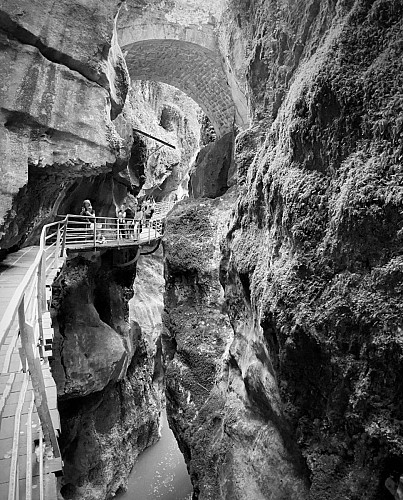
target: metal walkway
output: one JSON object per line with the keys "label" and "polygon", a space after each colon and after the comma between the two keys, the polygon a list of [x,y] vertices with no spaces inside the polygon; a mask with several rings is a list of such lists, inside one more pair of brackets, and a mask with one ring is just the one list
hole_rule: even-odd
{"label": "metal walkway", "polygon": [[72,250],[94,250],[106,248],[128,247],[149,244],[158,240],[162,237],[164,230],[164,222],[167,214],[173,206],[174,202],[161,202],[155,204],[153,216],[149,219],[135,220],[137,219],[121,219],[109,217],[97,217],[93,219],[83,216],[72,215],[60,216],[64,218],[54,234],[47,234],[46,239],[47,243],[59,241],[60,245],[64,248]]}
{"label": "metal walkway", "polygon": [[116,248],[137,247],[157,241],[163,236],[164,219],[173,204],[163,203],[156,205],[153,219],[146,221],[126,220],[122,223],[119,219],[97,217],[93,224],[85,218],[69,215],[57,222],[43,226],[39,246],[28,247],[9,255],[6,260],[0,263],[0,500],[57,500],[57,483],[56,474],[61,474],[63,466],[57,439],[60,431],[56,385],[50,371],[48,358],[52,355],[53,328],[50,308],[51,304],[52,285],[64,262],[68,251],[72,252]]}
{"label": "metal walkway", "polygon": [[[53,334],[48,306],[51,296],[51,284],[64,259],[55,259],[54,252],[47,253],[42,247],[27,247],[13,254],[0,264],[0,500],[30,500],[57,499],[55,473],[62,471],[62,464],[57,439],[60,428],[59,415],[57,409],[57,396],[56,385],[51,375],[48,358],[52,355],[51,346]],[[43,259],[52,255],[52,261],[44,275],[43,282],[38,278]]]}

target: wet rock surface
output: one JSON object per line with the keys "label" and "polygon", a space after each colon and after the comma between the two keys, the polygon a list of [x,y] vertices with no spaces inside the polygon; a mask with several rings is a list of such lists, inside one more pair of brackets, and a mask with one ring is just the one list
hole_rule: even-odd
{"label": "wet rock surface", "polygon": [[[256,144],[256,131],[240,136],[236,156],[243,190],[228,241],[229,250],[225,286],[229,312],[237,340],[242,340],[244,329],[239,322],[239,293],[250,303],[249,322],[256,325],[259,337],[269,353],[285,414],[309,468],[310,499],[371,499],[390,498],[384,482],[390,476],[397,482],[402,472],[402,407],[399,395],[401,372],[401,266],[402,186],[401,144],[396,135],[401,121],[396,103],[401,101],[401,48],[402,4],[379,1],[369,4],[365,2],[326,4],[314,2],[289,7],[288,13],[280,12],[273,4],[260,2],[255,13],[255,20],[276,16],[277,20],[268,31],[277,35],[258,37],[266,24],[257,20],[255,47],[249,78],[255,104],[255,119],[264,137],[263,148]],[[264,394],[262,376],[252,372],[245,380],[247,391],[253,395],[254,406],[264,408],[273,398]],[[298,50],[298,33],[305,29],[305,44]]]}
{"label": "wet rock surface", "polygon": [[[196,499],[263,499],[272,496],[279,499],[306,498],[307,486],[302,474],[303,466],[297,450],[282,419],[279,398],[273,375],[264,364],[268,357],[263,346],[258,346],[252,327],[245,318],[243,339],[236,339],[227,312],[220,278],[222,274],[220,244],[226,233],[236,194],[232,193],[213,201],[204,199],[180,204],[170,216],[164,245],[166,283],[163,346],[166,369],[166,389],[168,418],[188,464]],[[241,316],[245,305],[241,302],[237,310]],[[272,408],[273,398],[277,400],[277,407]]]}
{"label": "wet rock surface", "polygon": [[158,439],[159,420],[161,407],[161,387],[153,380],[159,380],[160,364],[157,360],[156,347],[149,345],[149,340],[135,320],[129,321],[128,301],[133,295],[132,285],[136,269],[121,271],[113,265],[113,251],[107,251],[104,255],[89,259],[82,254],[69,260],[60,278],[60,291],[57,298],[59,333],[54,347],[55,355],[52,371],[57,382],[62,429],[61,446],[65,466],[61,492],[65,498],[93,500],[101,498],[110,498],[118,491],[126,487],[128,475],[139,454]]}

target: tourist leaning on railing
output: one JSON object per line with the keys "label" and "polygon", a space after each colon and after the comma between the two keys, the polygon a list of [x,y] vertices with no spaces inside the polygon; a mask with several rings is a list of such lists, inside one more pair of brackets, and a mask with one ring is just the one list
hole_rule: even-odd
{"label": "tourist leaning on railing", "polygon": [[[94,230],[94,226],[96,223],[96,218],[95,211],[92,207],[90,200],[87,199],[83,201],[83,205],[80,214],[82,216],[87,216],[86,220],[89,224],[92,231]],[[104,236],[102,234],[100,237],[96,236],[98,242],[103,243],[106,241]],[[102,228],[102,224],[97,224],[97,228],[101,229]]]}
{"label": "tourist leaning on railing", "polygon": [[95,211],[92,207],[90,200],[87,199],[83,201],[83,205],[80,214],[82,216],[87,216],[87,220],[90,224],[95,223]]}

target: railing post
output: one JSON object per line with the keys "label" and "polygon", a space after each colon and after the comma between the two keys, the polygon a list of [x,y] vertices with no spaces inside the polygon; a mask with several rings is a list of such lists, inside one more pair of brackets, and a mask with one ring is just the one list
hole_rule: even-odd
{"label": "railing post", "polygon": [[19,481],[19,462],[18,455],[16,461],[15,475],[10,483],[9,488],[9,492],[8,499],[17,500],[19,500],[20,496]]}
{"label": "railing post", "polygon": [[46,254],[44,249],[41,250],[42,254],[38,268],[38,313],[41,318],[43,312],[47,311],[46,296]]}
{"label": "railing post", "polygon": [[96,219],[94,216],[93,229],[93,242],[95,248],[96,246]]}
{"label": "railing post", "polygon": [[68,217],[67,215],[66,219],[63,224],[63,229],[64,227],[63,234],[62,247],[61,254],[63,258],[65,254],[66,244],[67,229],[68,223]]}
{"label": "railing post", "polygon": [[54,263],[54,267],[57,267],[58,265],[58,260],[60,256],[60,223],[59,225],[58,223],[56,239],[57,238],[56,242],[55,255]]}
{"label": "railing post", "polygon": [[117,238],[119,244],[120,242],[120,228],[119,217],[117,220]]}
{"label": "railing post", "polygon": [[34,330],[32,326],[25,321],[25,301],[23,297],[18,309],[19,326],[22,348],[24,349],[31,378],[35,399],[35,403],[45,438],[52,446],[54,455],[56,458],[60,457],[60,451],[56,435],[48,405],[45,386],[40,359],[35,354],[35,345]]}
{"label": "railing post", "polygon": [[[43,454],[43,435],[41,431],[39,431],[39,500],[44,500],[44,470],[43,463],[44,459]],[[46,436],[45,439],[46,441]]]}
{"label": "railing post", "polygon": [[32,471],[32,418],[34,401],[31,397],[31,401],[29,405],[27,417],[26,437],[27,443],[26,468],[26,496],[25,500],[32,500],[32,476],[33,478]]}
{"label": "railing post", "polygon": [[19,461],[17,457],[17,461],[16,478],[16,485],[15,498],[18,499],[20,498],[20,491],[19,482],[20,478],[19,467]]}
{"label": "railing post", "polygon": [[39,336],[42,346],[44,338],[43,323],[43,313],[47,310],[46,303],[46,276],[43,274],[44,270],[42,264],[45,258],[45,253],[41,250],[43,253],[38,267],[37,274],[37,312],[38,316]]}

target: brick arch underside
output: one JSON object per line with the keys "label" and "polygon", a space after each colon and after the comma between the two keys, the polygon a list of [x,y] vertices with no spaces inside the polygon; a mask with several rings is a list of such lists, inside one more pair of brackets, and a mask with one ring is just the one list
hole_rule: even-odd
{"label": "brick arch underside", "polygon": [[130,75],[132,80],[148,80],[157,81],[171,85],[182,91],[197,102],[213,124],[219,137],[232,130],[234,119],[234,106],[227,81],[219,59],[214,53],[196,44],[173,40],[145,40],[124,47],[125,56]]}

